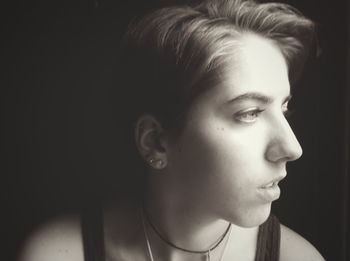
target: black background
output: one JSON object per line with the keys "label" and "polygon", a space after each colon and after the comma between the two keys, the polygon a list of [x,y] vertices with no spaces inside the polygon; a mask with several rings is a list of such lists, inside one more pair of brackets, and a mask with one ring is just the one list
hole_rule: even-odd
{"label": "black background", "polygon": [[[118,182],[118,160],[122,152],[118,151],[118,144],[121,138],[118,132],[118,120],[113,112],[113,104],[122,97],[110,97],[111,90],[115,89],[115,60],[120,38],[130,17],[155,5],[153,1],[135,1],[131,3],[109,0],[91,1],[30,1],[2,5],[3,62],[4,66],[1,88],[1,148],[3,152],[1,168],[1,216],[2,260],[13,260],[21,243],[36,227],[52,217],[62,213],[76,210],[79,206],[103,197],[114,185],[111,181]],[[346,0],[331,1],[321,0],[290,0],[285,2],[290,3],[318,23],[318,38],[321,49],[319,58],[310,60],[306,65],[305,72],[295,88],[292,106],[297,109],[290,121],[304,149],[304,157],[289,166],[289,175],[282,185],[282,195],[280,200],[274,204],[273,209],[283,223],[300,233],[315,245],[327,260],[349,260],[349,166],[349,112],[350,94],[347,73],[349,22],[345,19],[350,10]]]}

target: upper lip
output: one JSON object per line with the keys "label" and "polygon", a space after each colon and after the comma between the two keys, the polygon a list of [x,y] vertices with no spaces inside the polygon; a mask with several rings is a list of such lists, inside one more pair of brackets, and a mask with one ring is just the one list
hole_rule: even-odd
{"label": "upper lip", "polygon": [[279,176],[261,186],[263,188],[268,186],[273,183],[277,183],[284,179],[286,177],[286,173],[284,174]]}

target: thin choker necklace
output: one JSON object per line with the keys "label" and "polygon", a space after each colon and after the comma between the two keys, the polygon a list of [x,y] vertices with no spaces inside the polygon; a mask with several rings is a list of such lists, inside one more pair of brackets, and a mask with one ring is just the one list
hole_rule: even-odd
{"label": "thin choker necklace", "polygon": [[[216,249],[225,238],[227,234],[230,234],[231,230],[231,226],[232,224],[230,222],[224,233],[219,237],[217,241],[213,243],[212,247],[211,247],[207,250],[191,250],[187,249],[177,246],[164,237],[151,221],[145,209],[141,207],[141,216],[143,228],[149,254],[151,261],[154,261],[152,252],[149,239],[146,228],[144,215],[145,216],[147,221],[156,234],[158,235],[160,239],[162,239],[165,243],[174,248],[182,251],[194,254],[206,254],[207,258],[207,261],[210,261],[211,253],[214,249]],[[221,256],[219,260],[221,261],[223,257],[226,247],[227,243],[229,239],[227,239]]]}

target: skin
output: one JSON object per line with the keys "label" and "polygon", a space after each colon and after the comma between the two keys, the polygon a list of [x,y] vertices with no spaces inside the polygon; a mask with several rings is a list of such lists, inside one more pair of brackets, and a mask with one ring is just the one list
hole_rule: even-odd
{"label": "skin", "polygon": [[[197,100],[190,109],[186,126],[181,136],[172,140],[164,140],[164,153],[158,157],[166,158],[168,165],[163,171],[164,175],[153,175],[151,182],[157,184],[151,188],[158,193],[158,188],[166,188],[166,191],[160,191],[163,196],[171,198],[173,212],[193,213],[195,219],[204,223],[213,222],[218,219],[224,219],[239,226],[248,227],[257,226],[267,219],[270,212],[271,201],[261,198],[261,191],[258,189],[276,179],[283,179],[286,175],[286,162],[295,160],[301,156],[302,150],[289,125],[284,116],[290,91],[287,69],[284,59],[279,50],[272,43],[250,35],[243,39],[243,46],[237,62],[239,66],[232,65],[223,84],[212,89]],[[187,220],[178,220],[179,224],[185,224]]]}
{"label": "skin", "polygon": [[[205,250],[227,229],[228,221],[232,223],[231,234],[223,260],[240,261],[254,260],[258,228],[270,215],[272,201],[279,197],[278,188],[273,197],[268,197],[263,187],[275,180],[280,180],[286,176],[286,163],[298,159],[303,152],[284,115],[286,111],[290,92],[286,62],[277,46],[270,41],[255,35],[248,34],[243,37],[239,55],[233,59],[220,86],[215,86],[196,100],[190,109],[184,129],[180,136],[174,138],[165,131],[157,120],[150,115],[145,115],[140,118],[136,126],[135,137],[139,152],[147,162],[150,157],[157,160],[161,159],[164,164],[157,162],[150,164],[150,176],[146,191],[145,208],[153,222],[164,235],[176,245],[190,249]],[[106,253],[110,260],[148,260],[144,237],[139,215],[139,208],[122,207],[105,210],[105,231]],[[30,240],[20,260],[83,260],[82,255],[79,221],[75,220],[69,221],[65,220],[49,225]],[[281,230],[281,260],[324,260],[313,246],[294,232],[282,225]],[[155,260],[194,260],[194,256],[169,248],[146,226]],[[218,260],[225,244],[221,244],[212,254],[212,260]],[[63,253],[69,253],[76,258],[62,257]],[[63,238],[72,239],[69,245]],[[69,250],[59,252],[59,248]]]}
{"label": "skin", "polygon": [[[245,35],[238,56],[234,58],[225,75],[222,84],[211,89],[200,97],[190,108],[185,128],[179,137],[171,138],[159,135],[162,149],[158,149],[153,146],[145,147],[139,151],[143,154],[158,154],[154,157],[167,162],[167,166],[153,173],[150,182],[150,187],[146,200],[146,206],[151,217],[166,237],[179,246],[195,249],[206,249],[223,233],[229,221],[234,224],[232,234],[239,240],[248,230],[252,239],[257,230],[247,229],[242,231],[242,227],[255,228],[269,217],[272,200],[277,199],[278,194],[271,198],[265,196],[265,190],[261,188],[275,180],[283,179],[286,175],[286,162],[298,159],[303,152],[284,115],[290,94],[287,65],[284,58],[279,50],[272,42],[253,35]],[[149,135],[144,135],[144,144],[156,144]],[[155,124],[154,132],[161,134],[162,130]],[[146,117],[143,121],[151,121]]]}

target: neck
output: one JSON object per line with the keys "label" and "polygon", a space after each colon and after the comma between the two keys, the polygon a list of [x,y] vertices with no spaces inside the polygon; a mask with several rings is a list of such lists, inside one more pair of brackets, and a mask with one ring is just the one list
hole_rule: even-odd
{"label": "neck", "polygon": [[[154,189],[147,192],[144,204],[144,208],[150,221],[158,232],[168,241],[181,248],[201,252],[205,252],[214,246],[227,230],[229,224],[230,223],[224,220],[208,216],[197,206],[192,206],[187,202],[174,197],[170,198],[166,195],[171,195],[171,193],[164,193],[163,195],[158,193],[153,193]],[[148,226],[159,240],[163,240],[157,234],[151,226]]]}
{"label": "neck", "polygon": [[[179,186],[166,184],[162,184],[150,182],[147,188],[144,199],[144,207],[152,223],[167,240],[179,247],[191,250],[207,251],[227,229],[229,222],[215,215],[210,215],[205,203],[200,204],[201,200],[195,200],[195,204],[190,200],[191,196],[183,193],[178,193]],[[232,224],[230,230],[230,237],[225,255],[229,257],[238,256],[242,256],[242,253],[254,254],[256,245],[258,227],[250,228],[245,228]],[[203,260],[203,255],[195,255],[181,251],[171,247],[162,240],[146,222],[146,227],[153,252],[156,257],[155,260]],[[220,256],[228,239],[227,236],[220,245],[215,250],[211,252],[211,260],[220,260]]]}

